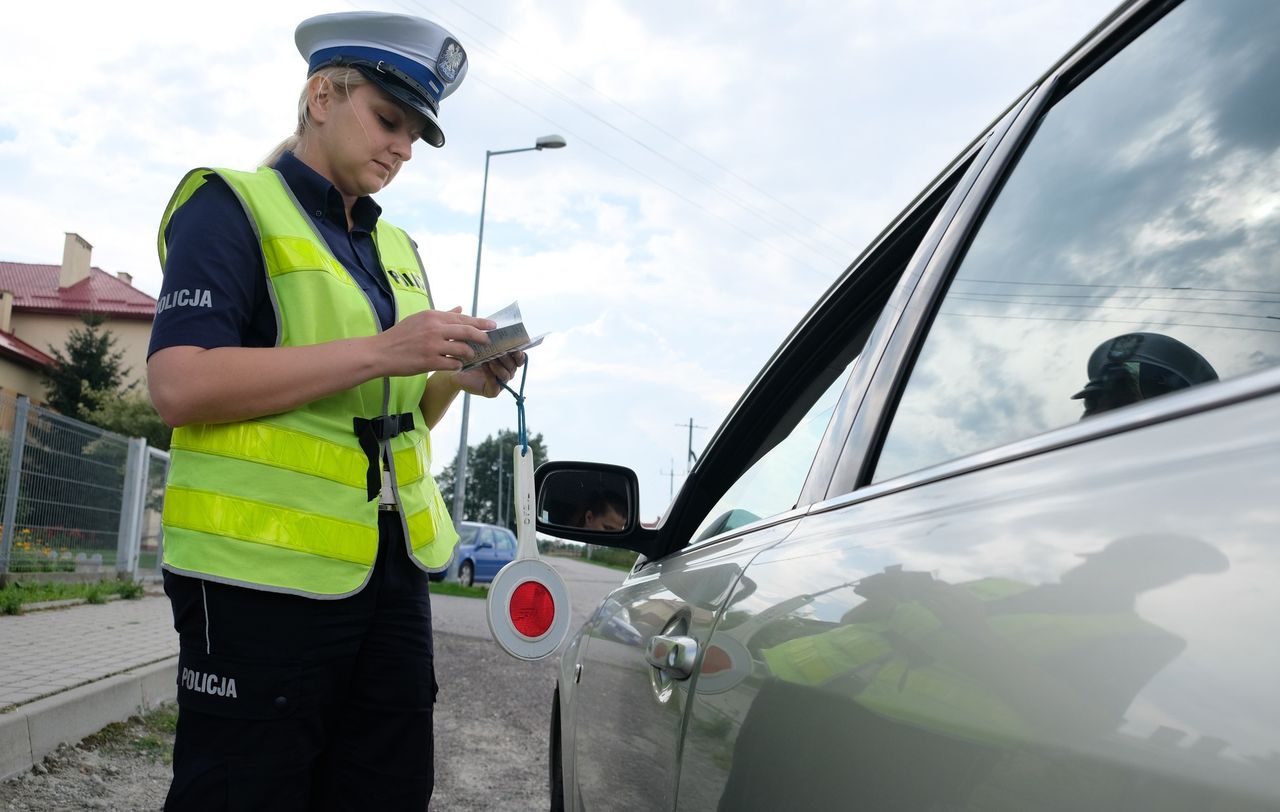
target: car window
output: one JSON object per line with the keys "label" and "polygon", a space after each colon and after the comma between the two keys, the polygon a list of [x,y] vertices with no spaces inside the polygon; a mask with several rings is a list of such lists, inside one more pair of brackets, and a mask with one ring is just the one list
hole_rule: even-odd
{"label": "car window", "polygon": [[702,521],[692,538],[697,541],[724,533],[750,523],[788,510],[794,507],[816,450],[822,438],[842,389],[856,361],[856,357],[835,379],[785,438],[766,453],[734,482]]}
{"label": "car window", "polygon": [[502,531],[495,531],[497,542],[497,549],[502,552],[511,553],[515,551],[515,540],[508,532]]}
{"label": "car window", "polygon": [[1280,119],[1275,94],[1280,82],[1280,4],[1255,0],[1188,0],[1090,75],[1048,111],[984,220],[945,294],[900,400],[872,479],[877,481],[1036,434],[1127,405],[1280,363],[1280,148]]}
{"label": "car window", "polygon": [[463,525],[459,529],[460,544],[474,545],[476,541],[478,528],[472,526]]}

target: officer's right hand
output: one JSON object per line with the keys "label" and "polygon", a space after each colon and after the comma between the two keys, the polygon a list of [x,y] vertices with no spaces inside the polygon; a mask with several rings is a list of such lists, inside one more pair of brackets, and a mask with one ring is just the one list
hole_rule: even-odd
{"label": "officer's right hand", "polygon": [[459,306],[447,311],[433,310],[416,313],[405,318],[377,337],[382,342],[379,351],[381,360],[386,364],[385,376],[404,376],[439,370],[457,370],[475,354],[465,342],[485,344],[490,342],[484,331],[495,329],[496,323],[491,320],[463,315]]}

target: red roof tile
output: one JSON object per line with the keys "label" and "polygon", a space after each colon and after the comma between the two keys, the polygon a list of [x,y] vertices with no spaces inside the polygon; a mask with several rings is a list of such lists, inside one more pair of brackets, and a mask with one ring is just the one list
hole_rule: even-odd
{"label": "red roof tile", "polygon": [[21,340],[11,333],[0,332],[0,356],[10,358],[26,366],[39,368],[55,366],[55,360],[50,356]]}
{"label": "red roof tile", "polygon": [[60,266],[8,262],[0,261],[0,290],[13,291],[15,311],[63,315],[76,315],[88,312],[118,318],[154,319],[157,300],[113,275],[93,266],[87,278],[67,288],[60,289],[58,285]]}

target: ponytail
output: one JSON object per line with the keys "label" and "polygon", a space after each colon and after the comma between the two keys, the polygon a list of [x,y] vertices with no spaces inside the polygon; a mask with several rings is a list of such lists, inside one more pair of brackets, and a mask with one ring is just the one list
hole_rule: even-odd
{"label": "ponytail", "polygon": [[[305,135],[310,131],[311,123],[309,108],[311,79],[309,78],[299,96],[297,126],[295,132],[282,141],[263,159],[261,166],[269,167],[274,165],[286,151],[296,151]],[[313,76],[319,76],[322,80],[327,81],[340,98],[347,98],[352,89],[369,81],[355,68],[333,66],[319,69]]]}

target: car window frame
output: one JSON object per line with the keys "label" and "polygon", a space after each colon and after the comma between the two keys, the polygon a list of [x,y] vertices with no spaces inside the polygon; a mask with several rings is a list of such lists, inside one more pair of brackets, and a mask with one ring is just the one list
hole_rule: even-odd
{"label": "car window frame", "polygon": [[1239,401],[1248,391],[1256,395],[1272,391],[1275,370],[1262,370],[1240,376],[1241,384],[1227,387],[1228,380],[1201,389],[1175,393],[1135,406],[951,459],[877,483],[871,481],[886,436],[936,314],[972,242],[981,229],[985,218],[1049,111],[1088,77],[1184,0],[1125,5],[1095,29],[1092,35],[1046,74],[996,145],[992,156],[959,207],[911,295],[885,351],[885,357],[869,383],[866,399],[873,407],[858,411],[822,498],[813,508],[819,512],[849,502],[851,493],[864,497],[903,489],[952,476]]}

